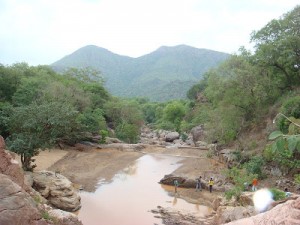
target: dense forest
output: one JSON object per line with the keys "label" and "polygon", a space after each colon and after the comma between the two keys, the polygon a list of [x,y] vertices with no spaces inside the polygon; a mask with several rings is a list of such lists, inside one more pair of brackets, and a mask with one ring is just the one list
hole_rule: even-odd
{"label": "dense forest", "polygon": [[[243,168],[252,173],[263,177],[262,164],[269,163],[278,167],[286,174],[296,174],[295,180],[300,182],[300,178],[296,171],[300,166],[300,51],[300,5],[280,18],[271,21],[261,29],[252,33],[251,40],[255,45],[253,53],[242,47],[237,54],[230,57],[219,66],[206,72],[203,78],[187,92],[188,100],[177,100],[166,102],[152,102],[145,98],[125,99],[114,97],[104,88],[103,79],[100,72],[90,68],[80,69],[70,69],[62,73],[57,73],[47,66],[41,66],[31,67],[24,63],[20,63],[9,66],[0,65],[0,134],[6,138],[9,149],[21,155],[23,167],[28,170],[32,169],[31,158],[41,150],[62,143],[73,144],[80,141],[89,140],[96,135],[100,135],[103,142],[106,136],[114,135],[124,141],[131,143],[138,142],[140,127],[144,124],[149,124],[156,129],[177,130],[183,137],[194,127],[200,124],[204,125],[207,135],[207,141],[218,141],[219,145],[229,145],[238,140],[241,134],[245,134],[255,127],[259,127],[268,118],[274,119],[277,129],[269,131],[269,140],[265,146],[260,146],[259,151],[241,162],[239,169]],[[241,157],[245,149],[237,149],[237,157]]]}

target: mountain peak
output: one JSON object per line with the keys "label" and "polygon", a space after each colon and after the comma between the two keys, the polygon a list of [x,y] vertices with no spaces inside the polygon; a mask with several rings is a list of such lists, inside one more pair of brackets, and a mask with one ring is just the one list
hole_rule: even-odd
{"label": "mountain peak", "polygon": [[[214,51],[206,49],[199,49],[186,45],[166,46],[162,46],[155,51],[137,58],[133,58],[116,54],[106,49],[93,45],[88,45],[79,49],[73,53],[50,65],[58,71],[63,71],[69,67],[75,67],[79,68],[86,67],[91,67],[101,71],[105,80],[105,84],[108,89],[113,95],[125,97],[147,97],[152,100],[160,101],[164,101],[172,99],[180,99],[185,98],[188,88],[201,79],[204,73],[214,66],[216,66],[227,58],[229,54]],[[174,82],[179,85],[174,85]]]}

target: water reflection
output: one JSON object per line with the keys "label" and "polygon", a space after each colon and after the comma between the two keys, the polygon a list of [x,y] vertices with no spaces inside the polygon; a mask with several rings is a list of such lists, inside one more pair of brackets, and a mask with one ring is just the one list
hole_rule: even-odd
{"label": "water reflection", "polygon": [[162,224],[161,220],[155,217],[149,210],[156,209],[158,205],[165,207],[171,207],[175,209],[200,213],[206,216],[208,208],[206,207],[187,203],[183,200],[173,196],[169,196],[167,191],[157,182],[166,174],[172,173],[175,169],[179,167],[178,161],[182,159],[177,157],[163,156],[157,156],[145,155],[119,173],[115,175],[113,182],[105,184],[103,181],[95,193],[81,192],[82,202],[82,208],[79,213],[79,217],[82,221],[84,225],[132,225]]}

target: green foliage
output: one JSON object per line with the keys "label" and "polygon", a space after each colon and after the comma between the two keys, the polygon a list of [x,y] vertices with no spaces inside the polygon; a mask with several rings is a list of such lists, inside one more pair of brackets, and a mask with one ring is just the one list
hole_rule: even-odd
{"label": "green foliage", "polygon": [[140,131],[139,126],[132,124],[130,124],[125,122],[120,124],[116,127],[116,135],[119,139],[124,141],[128,143],[137,143],[138,139],[139,131]]}
{"label": "green foliage", "polygon": [[299,78],[299,69],[300,61],[299,57],[300,41],[300,36],[299,29],[300,23],[299,19],[300,11],[300,6],[296,6],[293,10],[287,13],[279,19],[274,19],[259,31],[253,33],[251,39],[256,45],[256,50],[255,59],[256,63],[267,69],[274,82],[276,82],[278,87],[282,89],[290,88],[295,85],[299,85],[300,81]]}
{"label": "green foliage", "polygon": [[269,140],[274,140],[278,138],[279,137],[283,136],[283,133],[280,131],[276,131],[272,132],[269,136]]}
{"label": "green foliage", "polygon": [[159,121],[159,123],[157,125],[158,128],[165,130],[172,130],[170,131],[176,130],[176,128],[175,124],[169,121]]}
{"label": "green foliage", "polygon": [[233,189],[230,190],[225,192],[225,195],[227,199],[231,199],[233,196],[237,198],[238,200],[245,187],[245,183],[247,184],[251,184],[253,179],[258,176],[247,172],[246,170],[237,168],[238,167],[234,167],[230,169],[229,169],[226,171],[225,172],[226,177],[235,185]]}
{"label": "green foliage", "polygon": [[42,214],[42,218],[49,221],[53,221],[54,218],[51,216],[50,215],[47,211],[42,211],[41,216]]}
{"label": "green foliage", "polygon": [[24,170],[32,170],[31,162],[32,162],[31,158],[39,153],[39,149],[44,149],[53,145],[57,142],[62,140],[70,142],[76,141],[80,136],[80,125],[76,122],[77,112],[68,105],[62,105],[59,103],[54,102],[52,103],[45,103],[38,105],[37,103],[33,103],[27,106],[23,106],[14,108],[9,119],[9,132],[13,134],[9,137],[7,145],[9,149],[21,155],[21,160]]}
{"label": "green foliage", "polygon": [[186,133],[182,133],[181,135],[181,139],[185,142],[188,138],[188,135]]}
{"label": "green foliage", "polygon": [[106,128],[106,124],[105,119],[103,115],[103,111],[101,109],[97,109],[93,110],[89,109],[87,110],[86,110],[78,116],[78,120],[80,124],[81,124],[85,127],[86,131],[96,134],[97,134],[101,131],[99,130],[105,130]]}
{"label": "green foliage", "polygon": [[136,143],[138,139],[138,135],[140,131],[140,127],[143,125],[143,120],[142,111],[136,101],[130,101],[114,99],[114,101],[108,102],[104,105],[104,109],[106,117],[111,121],[112,121],[111,126],[116,129],[116,134],[118,138],[129,143]]}
{"label": "green foliage", "polygon": [[107,130],[100,130],[101,139],[100,143],[102,144],[106,143],[106,138],[108,137],[109,133]]}
{"label": "green foliage", "polygon": [[163,110],[163,117],[164,121],[171,123],[172,123],[177,131],[180,131],[180,127],[181,121],[183,118],[185,114],[185,106],[180,102],[175,101],[167,104]]}
{"label": "green foliage", "polygon": [[294,180],[297,185],[300,185],[300,174],[295,174],[294,176]]}
{"label": "green foliage", "polygon": [[280,190],[275,188],[271,188],[270,190],[272,194],[273,198],[275,201],[282,200],[286,198],[286,196],[285,192],[284,192]]}
{"label": "green foliage", "polygon": [[[300,96],[295,96],[293,97],[287,98],[283,103],[280,111],[281,111],[282,114],[291,119],[296,118],[296,119],[300,118]],[[291,122],[286,118],[282,116],[278,118],[278,122],[279,128],[284,134],[288,133]]]}
{"label": "green foliage", "polygon": [[13,107],[10,103],[6,102],[2,103],[0,101],[0,135],[4,137],[5,138],[9,136],[9,126],[8,128],[9,117],[11,114],[12,109]]}
{"label": "green foliage", "polygon": [[0,101],[3,102],[8,101],[6,102],[11,102],[12,98],[18,87],[20,82],[20,78],[16,72],[0,64]]}
{"label": "green foliage", "polygon": [[205,77],[198,83],[194,85],[189,89],[187,93],[187,97],[188,99],[193,100],[197,99],[198,94],[204,91],[207,86],[207,76],[203,76]]}
{"label": "green foliage", "polygon": [[257,156],[252,157],[249,161],[243,164],[243,166],[246,170],[248,174],[253,174],[257,175],[257,177],[261,179],[265,178],[265,174],[264,174],[262,169],[265,164],[264,158],[260,156],[257,155]]}

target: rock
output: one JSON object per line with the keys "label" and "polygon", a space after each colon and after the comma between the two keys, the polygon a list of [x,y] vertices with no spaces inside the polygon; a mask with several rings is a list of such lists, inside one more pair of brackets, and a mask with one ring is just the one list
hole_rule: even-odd
{"label": "rock", "polygon": [[[172,186],[174,185],[174,181],[177,180],[179,182],[179,186],[183,187],[182,186],[182,185],[186,180],[185,178],[174,176],[171,174],[169,175],[165,175],[164,178],[159,181],[159,183],[167,185],[171,185]],[[195,185],[194,186],[195,188]]]}
{"label": "rock", "polygon": [[213,210],[217,211],[217,210],[219,207],[221,203],[222,199],[218,197],[219,198],[214,199],[212,203],[212,206]]}
{"label": "rock", "polygon": [[209,146],[206,142],[202,141],[197,141],[195,144],[195,146],[203,149],[208,149],[209,147]]}
{"label": "rock", "polygon": [[[42,217],[42,213],[48,213],[43,209],[42,204],[46,203],[43,197],[33,189],[30,187],[31,182],[31,178],[26,179],[26,183],[24,178],[24,174],[20,166],[14,158],[10,152],[4,150],[5,144],[3,139],[0,135],[0,225],[50,225],[54,222],[45,220]],[[78,218],[74,218],[71,220],[58,220],[57,218],[53,218],[53,220],[57,221],[56,225],[82,225]]]}
{"label": "rock", "polygon": [[[2,136],[0,136],[0,174],[4,174],[10,177],[11,180],[17,184],[22,188],[26,190],[27,190],[30,188],[25,184],[23,171],[18,163],[12,156],[12,155],[5,151],[3,147],[5,147],[5,143]],[[2,145],[2,149],[1,147]]]}
{"label": "rock", "polygon": [[106,137],[105,141],[107,145],[108,144],[119,143],[124,143],[122,141],[116,138]]}
{"label": "rock", "polygon": [[250,206],[246,207],[239,206],[235,207],[231,206],[220,206],[217,211],[216,216],[215,214],[214,220],[215,224],[222,224],[226,223],[240,219],[254,215],[255,213],[254,207]]}
{"label": "rock", "polygon": [[167,134],[165,138],[165,141],[168,142],[172,142],[177,139],[179,139],[180,136],[178,132],[171,132]]}
{"label": "rock", "polygon": [[300,197],[299,197],[295,200],[290,200],[282,204],[276,206],[270,210],[266,212],[247,218],[246,218],[228,223],[228,225],[243,225],[245,224],[250,225],[263,224],[261,225],[273,224],[292,225],[296,225],[300,224]]}
{"label": "rock", "polygon": [[36,207],[36,205],[29,194],[24,191],[19,185],[15,183],[6,175],[0,173],[0,224],[7,225],[11,224],[26,225],[32,225],[37,223],[37,221],[41,220],[41,216],[39,212]]}
{"label": "rock", "polygon": [[240,206],[253,206],[253,196],[254,192],[244,192],[240,195],[239,199],[239,203],[242,205]]}
{"label": "rock", "polygon": [[235,157],[233,153],[236,150],[228,149],[224,149],[220,151],[219,152],[219,161],[225,163],[230,167],[234,164]]}
{"label": "rock", "polygon": [[54,217],[61,221],[63,224],[68,225],[82,225],[82,223],[78,221],[78,220],[77,216],[72,213],[67,212],[59,209],[50,209],[48,212],[50,216]]}
{"label": "rock", "polygon": [[39,192],[40,192],[42,196],[48,200],[51,205],[60,209],[68,211],[77,211],[81,206],[80,197],[70,181],[65,177],[60,174],[56,174],[50,171],[42,171],[33,173],[33,188]]}
{"label": "rock", "polygon": [[191,131],[192,139],[195,145],[196,145],[196,142],[199,141],[203,141],[205,138],[204,131],[204,127],[203,125],[199,125],[191,129]]}
{"label": "rock", "polygon": [[5,149],[5,142],[3,137],[1,135],[0,137],[0,149]]}

